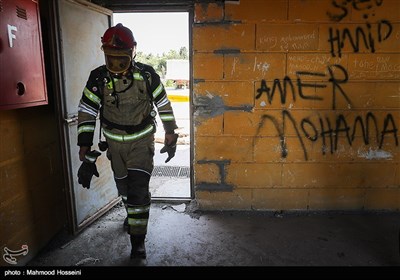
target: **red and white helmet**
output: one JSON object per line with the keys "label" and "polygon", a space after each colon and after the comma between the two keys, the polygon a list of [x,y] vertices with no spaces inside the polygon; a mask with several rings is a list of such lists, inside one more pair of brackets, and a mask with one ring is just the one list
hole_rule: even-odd
{"label": "red and white helmet", "polygon": [[125,27],[120,23],[115,26],[107,29],[104,34],[101,38],[102,46],[103,52],[104,50],[107,69],[111,72],[119,74],[124,72],[130,68],[131,64],[133,55],[136,50],[137,43],[135,40],[132,32],[129,28]]}

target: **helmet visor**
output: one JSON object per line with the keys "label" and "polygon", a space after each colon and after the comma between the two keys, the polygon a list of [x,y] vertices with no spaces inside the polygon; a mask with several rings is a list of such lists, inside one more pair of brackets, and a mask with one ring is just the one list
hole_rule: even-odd
{"label": "helmet visor", "polygon": [[107,48],[103,48],[105,55],[106,66],[107,68],[110,72],[119,74],[124,72],[128,70],[131,65],[132,59],[132,49],[123,50],[119,50]]}
{"label": "helmet visor", "polygon": [[107,68],[110,72],[119,74],[124,72],[128,70],[131,64],[132,60],[130,56],[121,56],[109,55],[105,55],[106,65]]}

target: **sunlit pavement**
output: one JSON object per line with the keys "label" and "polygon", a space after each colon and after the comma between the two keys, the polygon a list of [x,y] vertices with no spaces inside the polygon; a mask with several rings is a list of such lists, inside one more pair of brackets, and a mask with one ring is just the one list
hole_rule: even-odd
{"label": "sunlit pavement", "polygon": [[[177,144],[177,148],[175,156],[167,163],[164,162],[168,156],[167,153],[161,154],[160,151],[163,146],[165,132],[163,128],[162,123],[158,115],[156,116],[157,126],[157,130],[155,136],[155,147],[154,164],[155,168],[160,167],[170,168],[183,167],[190,168],[190,126],[189,103],[188,101],[181,101],[189,97],[189,89],[182,89],[172,90],[168,89],[167,93],[170,98],[176,120],[178,127],[175,131],[179,136]],[[156,176],[152,175],[150,183],[150,190],[153,198],[190,198],[190,177],[168,176]],[[179,101],[172,101],[173,100],[181,100]]]}
{"label": "sunlit pavement", "polygon": [[[189,105],[188,101],[179,102],[171,101],[174,112],[175,117],[178,127],[175,132],[179,134],[178,145],[183,144],[190,145],[190,124]],[[168,89],[167,94],[172,100],[176,99],[177,100],[184,100],[181,98],[176,98],[179,96],[189,97],[189,89],[178,89],[174,90]],[[155,136],[157,143],[163,143],[164,139],[164,133],[165,133],[163,128],[162,123],[158,115],[157,115],[156,119],[157,123],[157,130]]]}

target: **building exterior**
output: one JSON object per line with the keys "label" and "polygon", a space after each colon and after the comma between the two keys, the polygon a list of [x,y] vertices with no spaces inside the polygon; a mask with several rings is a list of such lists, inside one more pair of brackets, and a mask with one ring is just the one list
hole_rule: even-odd
{"label": "building exterior", "polygon": [[188,88],[189,86],[190,79],[189,74],[190,73],[189,60],[179,59],[171,59],[166,61],[166,74],[165,79],[168,80],[173,80],[175,83],[177,88]]}

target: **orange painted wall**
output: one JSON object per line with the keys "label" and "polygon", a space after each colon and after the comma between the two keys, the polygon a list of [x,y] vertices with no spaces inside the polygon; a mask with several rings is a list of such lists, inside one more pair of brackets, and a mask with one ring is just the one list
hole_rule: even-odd
{"label": "orange painted wall", "polygon": [[[61,152],[58,137],[55,112],[49,105],[35,107],[13,110],[0,111],[0,196],[1,200],[0,207],[0,248],[3,253],[5,248],[15,251],[20,250],[22,245],[28,245],[28,254],[18,257],[17,265],[23,265],[33,258],[66,223],[66,210],[64,200]],[[1,258],[0,266],[9,265]]]}
{"label": "orange painted wall", "polygon": [[193,30],[193,42],[194,168],[195,196],[201,209],[330,210],[400,210],[400,2],[396,0],[345,1],[336,8],[332,0],[242,0],[223,3],[196,3]]}

